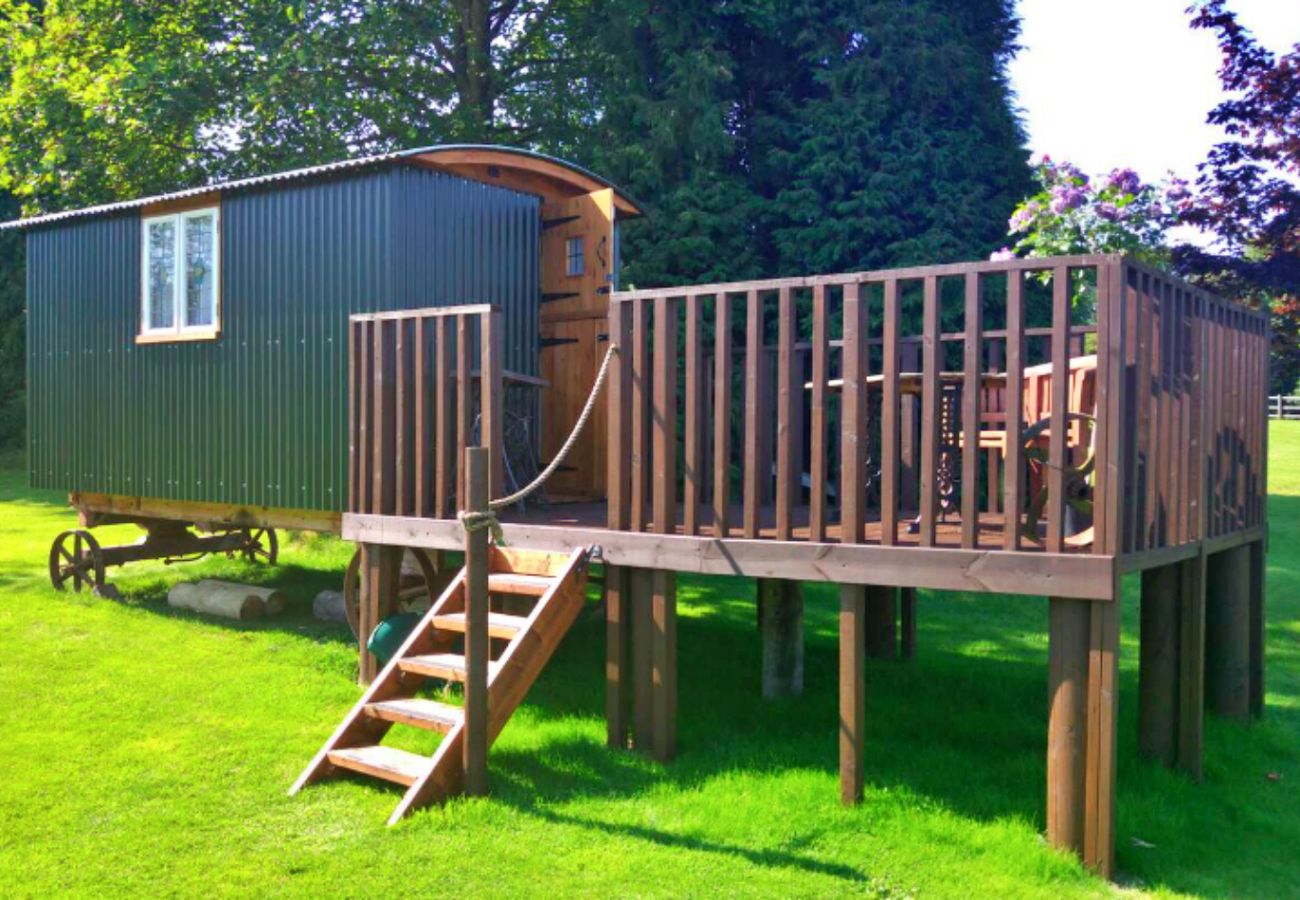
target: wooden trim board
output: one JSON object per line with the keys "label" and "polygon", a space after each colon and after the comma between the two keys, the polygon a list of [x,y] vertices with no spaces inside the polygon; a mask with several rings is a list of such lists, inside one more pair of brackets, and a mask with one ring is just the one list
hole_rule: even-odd
{"label": "wooden trim board", "polygon": [[[1112,599],[1115,557],[1097,554],[1065,554],[837,544],[638,533],[506,522],[501,525],[507,544],[554,552],[580,546],[600,547],[602,560],[609,564],[701,574],[729,575],[852,584],[903,585],[930,589],[1006,593],[1107,601]],[[458,521],[355,514],[343,516],[342,537],[352,541],[438,549],[457,549],[463,547],[464,533]]]}
{"label": "wooden trim board", "polygon": [[93,493],[73,492],[69,494],[69,504],[78,509],[88,527],[94,524],[92,520],[95,515],[210,523],[243,527],[270,527],[316,531],[334,534],[341,533],[341,513],[334,512],[151,498]]}

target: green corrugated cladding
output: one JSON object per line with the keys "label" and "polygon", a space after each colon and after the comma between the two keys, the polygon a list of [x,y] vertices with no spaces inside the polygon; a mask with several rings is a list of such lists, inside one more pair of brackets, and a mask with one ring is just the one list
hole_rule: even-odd
{"label": "green corrugated cladding", "polygon": [[347,317],[354,312],[485,302],[499,303],[504,312],[507,369],[536,373],[540,210],[535,197],[416,168],[397,165],[326,180],[267,186],[223,197],[221,227],[221,337],[213,342],[138,345],[142,241],[140,215],[131,213],[35,228],[28,236],[29,421],[31,481],[34,487],[211,502],[339,511],[346,505],[347,435]]}

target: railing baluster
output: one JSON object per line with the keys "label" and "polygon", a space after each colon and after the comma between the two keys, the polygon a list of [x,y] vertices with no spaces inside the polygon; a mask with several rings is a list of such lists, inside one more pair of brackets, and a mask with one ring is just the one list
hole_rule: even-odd
{"label": "railing baluster", "polygon": [[648,520],[646,504],[650,464],[649,405],[650,379],[647,339],[646,314],[648,302],[632,301],[629,306],[632,317],[631,434],[632,447],[630,497],[630,529],[636,532],[644,531]]}
{"label": "railing baluster", "polygon": [[387,475],[389,468],[392,464],[391,441],[392,420],[389,399],[389,387],[388,360],[385,345],[385,320],[377,321],[373,336],[373,362],[375,374],[373,398],[373,444],[375,452],[372,469],[372,504],[374,512],[385,515],[391,514],[392,506],[389,490],[391,482]]}
{"label": "railing baluster", "polygon": [[764,354],[762,301],[758,290],[750,290],[747,297],[745,383],[744,462],[742,472],[743,494],[743,536],[753,539],[759,535],[762,495],[761,447],[760,428],[761,405],[760,394],[762,387]]}
{"label": "railing baluster", "polygon": [[1126,313],[1121,301],[1123,294],[1123,275],[1121,267],[1114,262],[1096,267],[1098,343],[1098,374],[1096,384],[1096,422],[1094,436],[1096,443],[1096,491],[1094,553],[1121,554],[1125,517],[1124,512],[1127,481],[1124,454],[1128,412],[1126,358]]}
{"label": "railing baluster", "polygon": [[489,499],[493,500],[506,494],[505,473],[503,382],[504,337],[501,312],[497,307],[479,316],[480,338],[480,373],[481,443],[489,449]]}
{"label": "railing baluster", "polygon": [[826,447],[826,417],[825,413],[828,377],[825,285],[819,283],[813,287],[812,317],[810,428],[811,432],[810,449],[809,538],[811,542],[824,542],[826,533],[826,478],[827,470]]}
{"label": "railing baluster", "polygon": [[714,435],[714,468],[712,502],[715,537],[726,537],[729,529],[731,437],[732,373],[731,318],[729,298],[725,292],[719,292],[715,299],[715,320]]}
{"label": "railing baluster", "polygon": [[612,302],[609,311],[610,339],[618,348],[618,353],[611,363],[607,401],[608,414],[607,425],[607,498],[608,528],[615,530],[628,530],[631,519],[630,497],[632,450],[631,438],[632,422],[630,399],[632,384],[632,325],[630,313],[636,308],[636,301]]}
{"label": "railing baluster", "polygon": [[776,439],[775,534],[777,540],[789,540],[792,535],[792,517],[794,500],[797,495],[795,464],[797,434],[794,391],[803,389],[794,372],[795,358],[794,347],[796,326],[794,302],[790,288],[784,287],[778,291],[778,319]]}
{"label": "railing baluster", "polygon": [[407,478],[410,472],[407,463],[407,405],[408,395],[406,373],[406,353],[408,349],[406,337],[406,320],[398,319],[393,322],[394,342],[393,372],[394,376],[394,468],[393,511],[397,516],[406,515]]}
{"label": "railing baluster", "polygon": [[840,542],[845,543],[861,543],[864,537],[866,432],[865,427],[866,385],[865,381],[867,324],[866,303],[861,299],[859,283],[848,283],[843,287],[843,343],[842,354],[843,386],[841,394],[841,447],[840,496],[841,503]]}
{"label": "railing baluster", "polygon": [[1005,429],[1006,455],[1004,476],[1005,491],[1003,503],[1004,517],[1004,529],[1003,542],[1006,550],[1017,550],[1020,545],[1020,516],[1022,505],[1022,486],[1024,477],[1022,432],[1024,425],[1024,340],[1023,272],[1012,272],[1007,274],[1006,351]]}
{"label": "railing baluster", "polygon": [[427,327],[429,323],[424,316],[417,316],[414,320],[413,364],[414,368],[414,452],[413,456],[414,476],[414,495],[413,516],[428,517],[431,513],[428,496],[430,488],[429,471],[432,464],[429,449],[428,432],[429,428],[427,402],[428,395],[427,374],[428,344]]}
{"label": "railing baluster", "polygon": [[1067,414],[1069,405],[1070,363],[1069,341],[1071,302],[1068,268],[1058,265],[1053,270],[1052,280],[1053,296],[1053,311],[1051,345],[1051,418],[1049,447],[1047,525],[1047,551],[1059,553],[1064,549],[1064,470],[1067,463]]}
{"label": "railing baluster", "polygon": [[653,504],[654,532],[671,535],[676,529],[676,445],[677,306],[676,301],[668,297],[659,297],[654,300],[655,325],[653,362],[654,392],[653,440],[654,446]]}
{"label": "railing baluster", "polygon": [[454,492],[453,481],[455,469],[455,426],[452,416],[453,399],[452,322],[449,316],[440,316],[435,320],[434,375],[435,410],[436,420],[434,446],[435,462],[434,485],[434,516],[441,518],[449,518],[453,512],[451,508]]}
{"label": "railing baluster", "polygon": [[470,320],[467,314],[456,315],[457,340],[456,345],[457,410],[455,459],[457,468],[456,509],[465,509],[468,502],[466,473],[464,464],[466,447],[470,446],[473,418],[473,405],[471,389],[471,353]]}
{"label": "railing baluster", "polygon": [[700,332],[701,319],[699,294],[687,294],[685,301],[685,320],[684,463],[683,483],[684,533],[690,535],[699,534],[699,512],[703,480],[702,457],[701,360]]}
{"label": "railing baluster", "polygon": [[980,412],[982,385],[981,361],[983,336],[982,307],[980,292],[980,276],[976,273],[970,273],[965,276],[964,367],[962,387],[962,421],[963,435],[961,501],[961,541],[964,548],[973,548],[978,544],[979,522],[979,496]]}
{"label": "railing baluster", "polygon": [[937,277],[929,276],[924,279],[923,295],[921,450],[919,543],[923,546],[934,546],[936,537],[936,522],[938,506],[938,481],[940,409],[940,378],[942,362]]}
{"label": "railing baluster", "polygon": [[352,319],[348,327],[349,347],[349,486],[348,509],[352,512],[365,512],[360,484],[363,466],[365,431],[363,427],[365,408],[361,400],[364,390],[364,378],[367,371],[361,351],[363,323]]}

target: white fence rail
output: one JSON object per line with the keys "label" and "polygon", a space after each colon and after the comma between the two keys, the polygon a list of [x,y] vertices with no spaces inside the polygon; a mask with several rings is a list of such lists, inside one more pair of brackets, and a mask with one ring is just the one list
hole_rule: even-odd
{"label": "white fence rail", "polygon": [[1291,419],[1300,420],[1300,396],[1271,395],[1269,399],[1269,417],[1276,419]]}

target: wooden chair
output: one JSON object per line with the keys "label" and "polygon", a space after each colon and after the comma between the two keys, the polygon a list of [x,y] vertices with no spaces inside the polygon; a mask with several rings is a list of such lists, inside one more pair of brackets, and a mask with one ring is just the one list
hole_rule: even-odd
{"label": "wooden chair", "polygon": [[[1052,413],[1051,404],[1053,364],[1049,362],[1027,368],[1023,372],[1022,420],[1014,431],[1007,428],[1005,388],[993,387],[982,388],[979,449],[990,451],[989,484],[997,486],[1004,471],[1008,439],[1023,440],[1027,428],[1033,431],[1025,450],[1027,457],[1036,456],[1046,457],[1050,443],[1050,429],[1044,424]],[[1096,408],[1096,355],[1072,357],[1069,362],[1068,403],[1067,413],[1071,414],[1067,442],[1070,464],[1083,467],[1090,458]],[[1042,467],[1029,466],[1029,496],[1032,502],[1043,495]],[[1085,546],[1093,540],[1090,527],[1066,540],[1072,546]],[[995,490],[990,490],[991,497],[999,493]]]}

